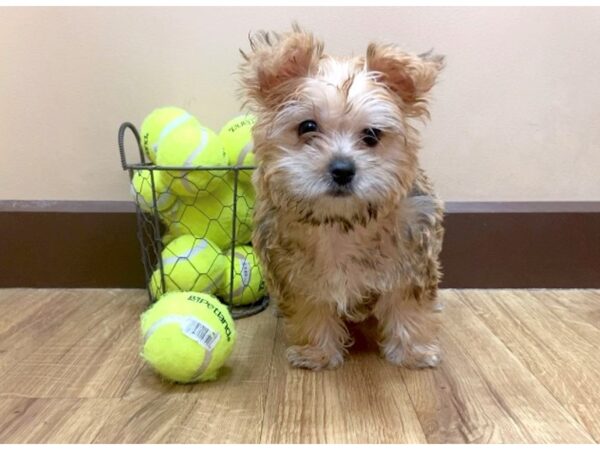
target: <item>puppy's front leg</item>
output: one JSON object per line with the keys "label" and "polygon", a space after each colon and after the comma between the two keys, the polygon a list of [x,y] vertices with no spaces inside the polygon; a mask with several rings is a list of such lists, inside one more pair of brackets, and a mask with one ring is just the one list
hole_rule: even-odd
{"label": "puppy's front leg", "polygon": [[437,303],[435,299],[435,288],[428,291],[412,286],[408,288],[399,288],[387,294],[381,296],[374,309],[374,315],[378,320],[381,339],[380,346],[383,356],[391,363],[409,368],[416,368],[435,367],[440,363],[441,359],[439,347],[435,341],[439,323],[438,316],[435,312]]}
{"label": "puppy's front leg", "polygon": [[292,366],[314,370],[331,369],[338,367],[343,363],[345,348],[348,341],[348,332],[342,320],[333,306],[324,302],[295,299],[292,309],[283,308],[285,328],[288,339],[293,345],[287,348],[286,355],[288,360]]}

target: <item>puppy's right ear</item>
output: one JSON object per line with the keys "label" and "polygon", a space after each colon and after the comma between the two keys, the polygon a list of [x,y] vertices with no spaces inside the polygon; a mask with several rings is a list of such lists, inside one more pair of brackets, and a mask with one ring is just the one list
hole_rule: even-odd
{"label": "puppy's right ear", "polygon": [[433,55],[431,51],[421,55],[415,55],[407,53],[392,45],[370,44],[367,50],[366,64],[367,70],[377,74],[376,79],[385,85],[402,100],[404,110],[411,117],[428,116],[427,99],[429,92],[435,84],[438,75],[444,66],[444,57],[440,55]]}
{"label": "puppy's right ear", "polygon": [[240,66],[241,84],[241,92],[244,99],[253,109],[272,108],[283,102],[289,92],[296,87],[298,80],[313,75],[317,70],[319,60],[323,53],[323,43],[317,39],[311,34],[301,30],[298,26],[294,25],[292,32],[282,35],[261,31],[249,36],[251,52],[247,53],[240,50],[244,60]]}

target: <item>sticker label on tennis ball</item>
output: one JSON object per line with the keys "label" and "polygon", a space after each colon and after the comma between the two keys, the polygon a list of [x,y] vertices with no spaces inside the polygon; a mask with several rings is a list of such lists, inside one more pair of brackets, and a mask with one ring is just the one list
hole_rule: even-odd
{"label": "sticker label on tennis ball", "polygon": [[204,323],[190,316],[183,325],[182,330],[185,335],[198,343],[209,351],[213,350],[217,344],[220,338],[220,334],[212,329]]}
{"label": "sticker label on tennis ball", "polygon": [[229,342],[232,338],[233,328],[229,326],[228,320],[220,310],[216,306],[209,302],[204,298],[192,294],[187,297],[187,301],[193,301],[199,304],[206,306],[207,309],[213,313],[223,327],[224,338]]}
{"label": "sticker label on tennis ball", "polygon": [[241,275],[243,286],[246,287],[249,285],[251,276],[251,266],[247,259],[243,258],[241,261]]}

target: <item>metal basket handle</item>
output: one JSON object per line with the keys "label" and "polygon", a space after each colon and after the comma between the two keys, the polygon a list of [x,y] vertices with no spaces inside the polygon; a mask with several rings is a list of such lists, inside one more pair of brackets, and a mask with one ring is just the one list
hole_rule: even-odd
{"label": "metal basket handle", "polygon": [[141,163],[144,164],[146,163],[145,159],[145,155],[141,143],[141,139],[138,131],[132,123],[128,122],[123,122],[119,128],[118,135],[118,143],[121,162],[122,168],[126,170],[131,168],[126,159],[124,140],[126,130],[129,129],[134,135],[138,148]]}

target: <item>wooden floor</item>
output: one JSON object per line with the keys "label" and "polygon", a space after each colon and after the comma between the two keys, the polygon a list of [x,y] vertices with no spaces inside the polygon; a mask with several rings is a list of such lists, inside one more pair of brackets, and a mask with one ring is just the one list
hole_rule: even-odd
{"label": "wooden floor", "polygon": [[209,443],[222,442],[245,443],[353,442],[434,443],[488,442],[575,443],[600,442],[600,291],[441,291],[446,305],[441,339],[446,353],[443,364],[436,370],[410,371],[391,366],[378,357],[372,345],[360,343],[340,370],[315,373],[290,369],[285,361],[281,327],[270,310],[237,322],[239,337],[234,354],[219,381],[193,386],[170,385],[161,382],[139,358],[138,317],[148,301],[144,291],[120,290],[0,290],[0,443],[143,443],[154,442]]}

